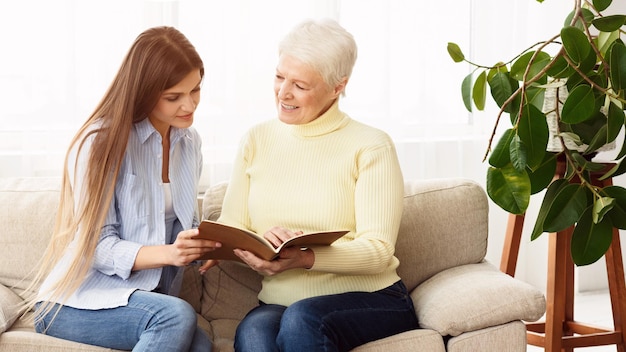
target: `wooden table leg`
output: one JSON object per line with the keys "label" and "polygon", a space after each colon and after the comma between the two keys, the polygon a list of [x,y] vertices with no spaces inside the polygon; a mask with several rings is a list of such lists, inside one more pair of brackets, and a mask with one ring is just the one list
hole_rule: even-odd
{"label": "wooden table leg", "polygon": [[621,249],[619,233],[619,229],[614,229],[612,243],[605,255],[610,297],[611,301],[614,325],[614,330],[620,333],[621,337],[621,342],[617,344],[617,352],[626,352],[626,348],[624,338],[624,334],[626,331],[626,286]]}
{"label": "wooden table leg", "polygon": [[548,261],[548,274],[546,298],[545,344],[544,345],[546,351],[561,351],[563,332],[565,317],[565,306],[563,299],[566,294],[568,272],[567,271],[566,265],[569,254],[568,240],[571,235],[571,228],[561,232],[549,234]]}
{"label": "wooden table leg", "polygon": [[500,270],[505,273],[513,277],[515,276],[516,266],[518,260],[518,256],[523,228],[524,219],[524,215],[509,214],[506,232],[505,233],[505,240],[501,259]]}

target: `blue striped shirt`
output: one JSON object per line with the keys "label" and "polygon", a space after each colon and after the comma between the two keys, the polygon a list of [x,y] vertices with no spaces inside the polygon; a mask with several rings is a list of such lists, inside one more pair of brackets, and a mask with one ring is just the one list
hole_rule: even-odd
{"label": "blue striped shirt", "polygon": [[[131,271],[140,246],[172,244],[181,230],[198,227],[197,190],[202,167],[201,138],[194,128],[183,129],[171,128],[170,139],[169,174],[173,208],[177,218],[171,231],[167,232],[165,217],[165,201],[162,178],[162,138],[147,119],[133,125],[115,188],[115,194],[108,211],[92,265],[87,277],[75,293],[62,303],[76,308],[87,309],[103,309],[126,305],[131,294],[137,289],[151,291],[157,288],[164,293],[177,294],[180,284],[181,268],[167,267],[137,271]],[[79,197],[85,168],[94,134],[86,140],[80,155],[76,156],[76,150],[70,151],[69,173],[75,196]],[[50,297],[46,293],[50,286],[65,274],[77,246],[74,240],[68,250],[43,283],[40,290],[40,302]],[[76,158],[76,180],[72,180],[74,160]]]}

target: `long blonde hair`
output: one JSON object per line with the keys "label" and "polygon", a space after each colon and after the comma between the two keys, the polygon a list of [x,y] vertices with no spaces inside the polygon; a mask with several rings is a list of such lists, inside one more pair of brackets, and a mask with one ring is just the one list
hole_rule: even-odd
{"label": "long blonde hair", "polygon": [[[193,70],[199,70],[203,78],[204,74],[203,62],[193,46],[183,34],[173,27],[162,26],[148,29],[139,35],[130,48],[108,90],[91,115],[74,136],[66,155],[60,195],[60,203],[51,240],[42,259],[42,263],[28,291],[35,291],[43,279],[59,260],[72,240],[77,239],[76,254],[65,276],[53,285],[50,295],[50,302],[44,302],[39,308],[39,317],[51,312],[54,302],[61,302],[72,294],[84,280],[91,266],[102,228],[112,197],[132,126],[146,118],[155,107],[162,92],[178,83]],[[82,182],[83,193],[75,198],[69,174],[70,151],[76,147],[79,152],[88,137],[93,138],[84,179],[74,179],[75,183]],[[34,296],[29,303],[29,308],[33,307],[36,300]]]}

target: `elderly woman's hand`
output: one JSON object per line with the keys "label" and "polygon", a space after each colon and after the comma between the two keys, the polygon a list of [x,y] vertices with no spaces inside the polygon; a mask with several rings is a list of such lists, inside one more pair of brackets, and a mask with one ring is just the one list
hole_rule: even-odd
{"label": "elderly woman's hand", "polygon": [[267,276],[272,276],[289,269],[300,268],[310,269],[313,265],[315,260],[314,252],[310,249],[303,250],[298,247],[289,247],[282,250],[279,257],[271,261],[264,260],[258,257],[251,252],[235,248],[234,253],[251,268],[261,274]]}
{"label": "elderly woman's hand", "polygon": [[280,246],[284,242],[291,238],[296,237],[304,233],[301,231],[295,231],[295,232],[285,228],[277,226],[274,226],[267,231],[263,236],[266,239],[276,248]]}

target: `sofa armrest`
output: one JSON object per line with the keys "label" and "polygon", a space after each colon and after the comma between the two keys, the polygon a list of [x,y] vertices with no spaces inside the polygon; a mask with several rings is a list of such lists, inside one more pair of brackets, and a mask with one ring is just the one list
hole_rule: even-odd
{"label": "sofa armrest", "polygon": [[22,298],[4,285],[0,284],[0,334],[4,332],[11,327],[20,314],[23,306],[22,304],[23,302]]}
{"label": "sofa armrest", "polygon": [[518,320],[534,321],[540,318],[545,312],[545,298],[542,292],[530,285],[501,272],[491,264],[486,262],[475,264],[468,264],[445,270],[433,276],[414,289],[411,293],[420,326],[438,331],[443,336],[457,336],[463,333]]}

